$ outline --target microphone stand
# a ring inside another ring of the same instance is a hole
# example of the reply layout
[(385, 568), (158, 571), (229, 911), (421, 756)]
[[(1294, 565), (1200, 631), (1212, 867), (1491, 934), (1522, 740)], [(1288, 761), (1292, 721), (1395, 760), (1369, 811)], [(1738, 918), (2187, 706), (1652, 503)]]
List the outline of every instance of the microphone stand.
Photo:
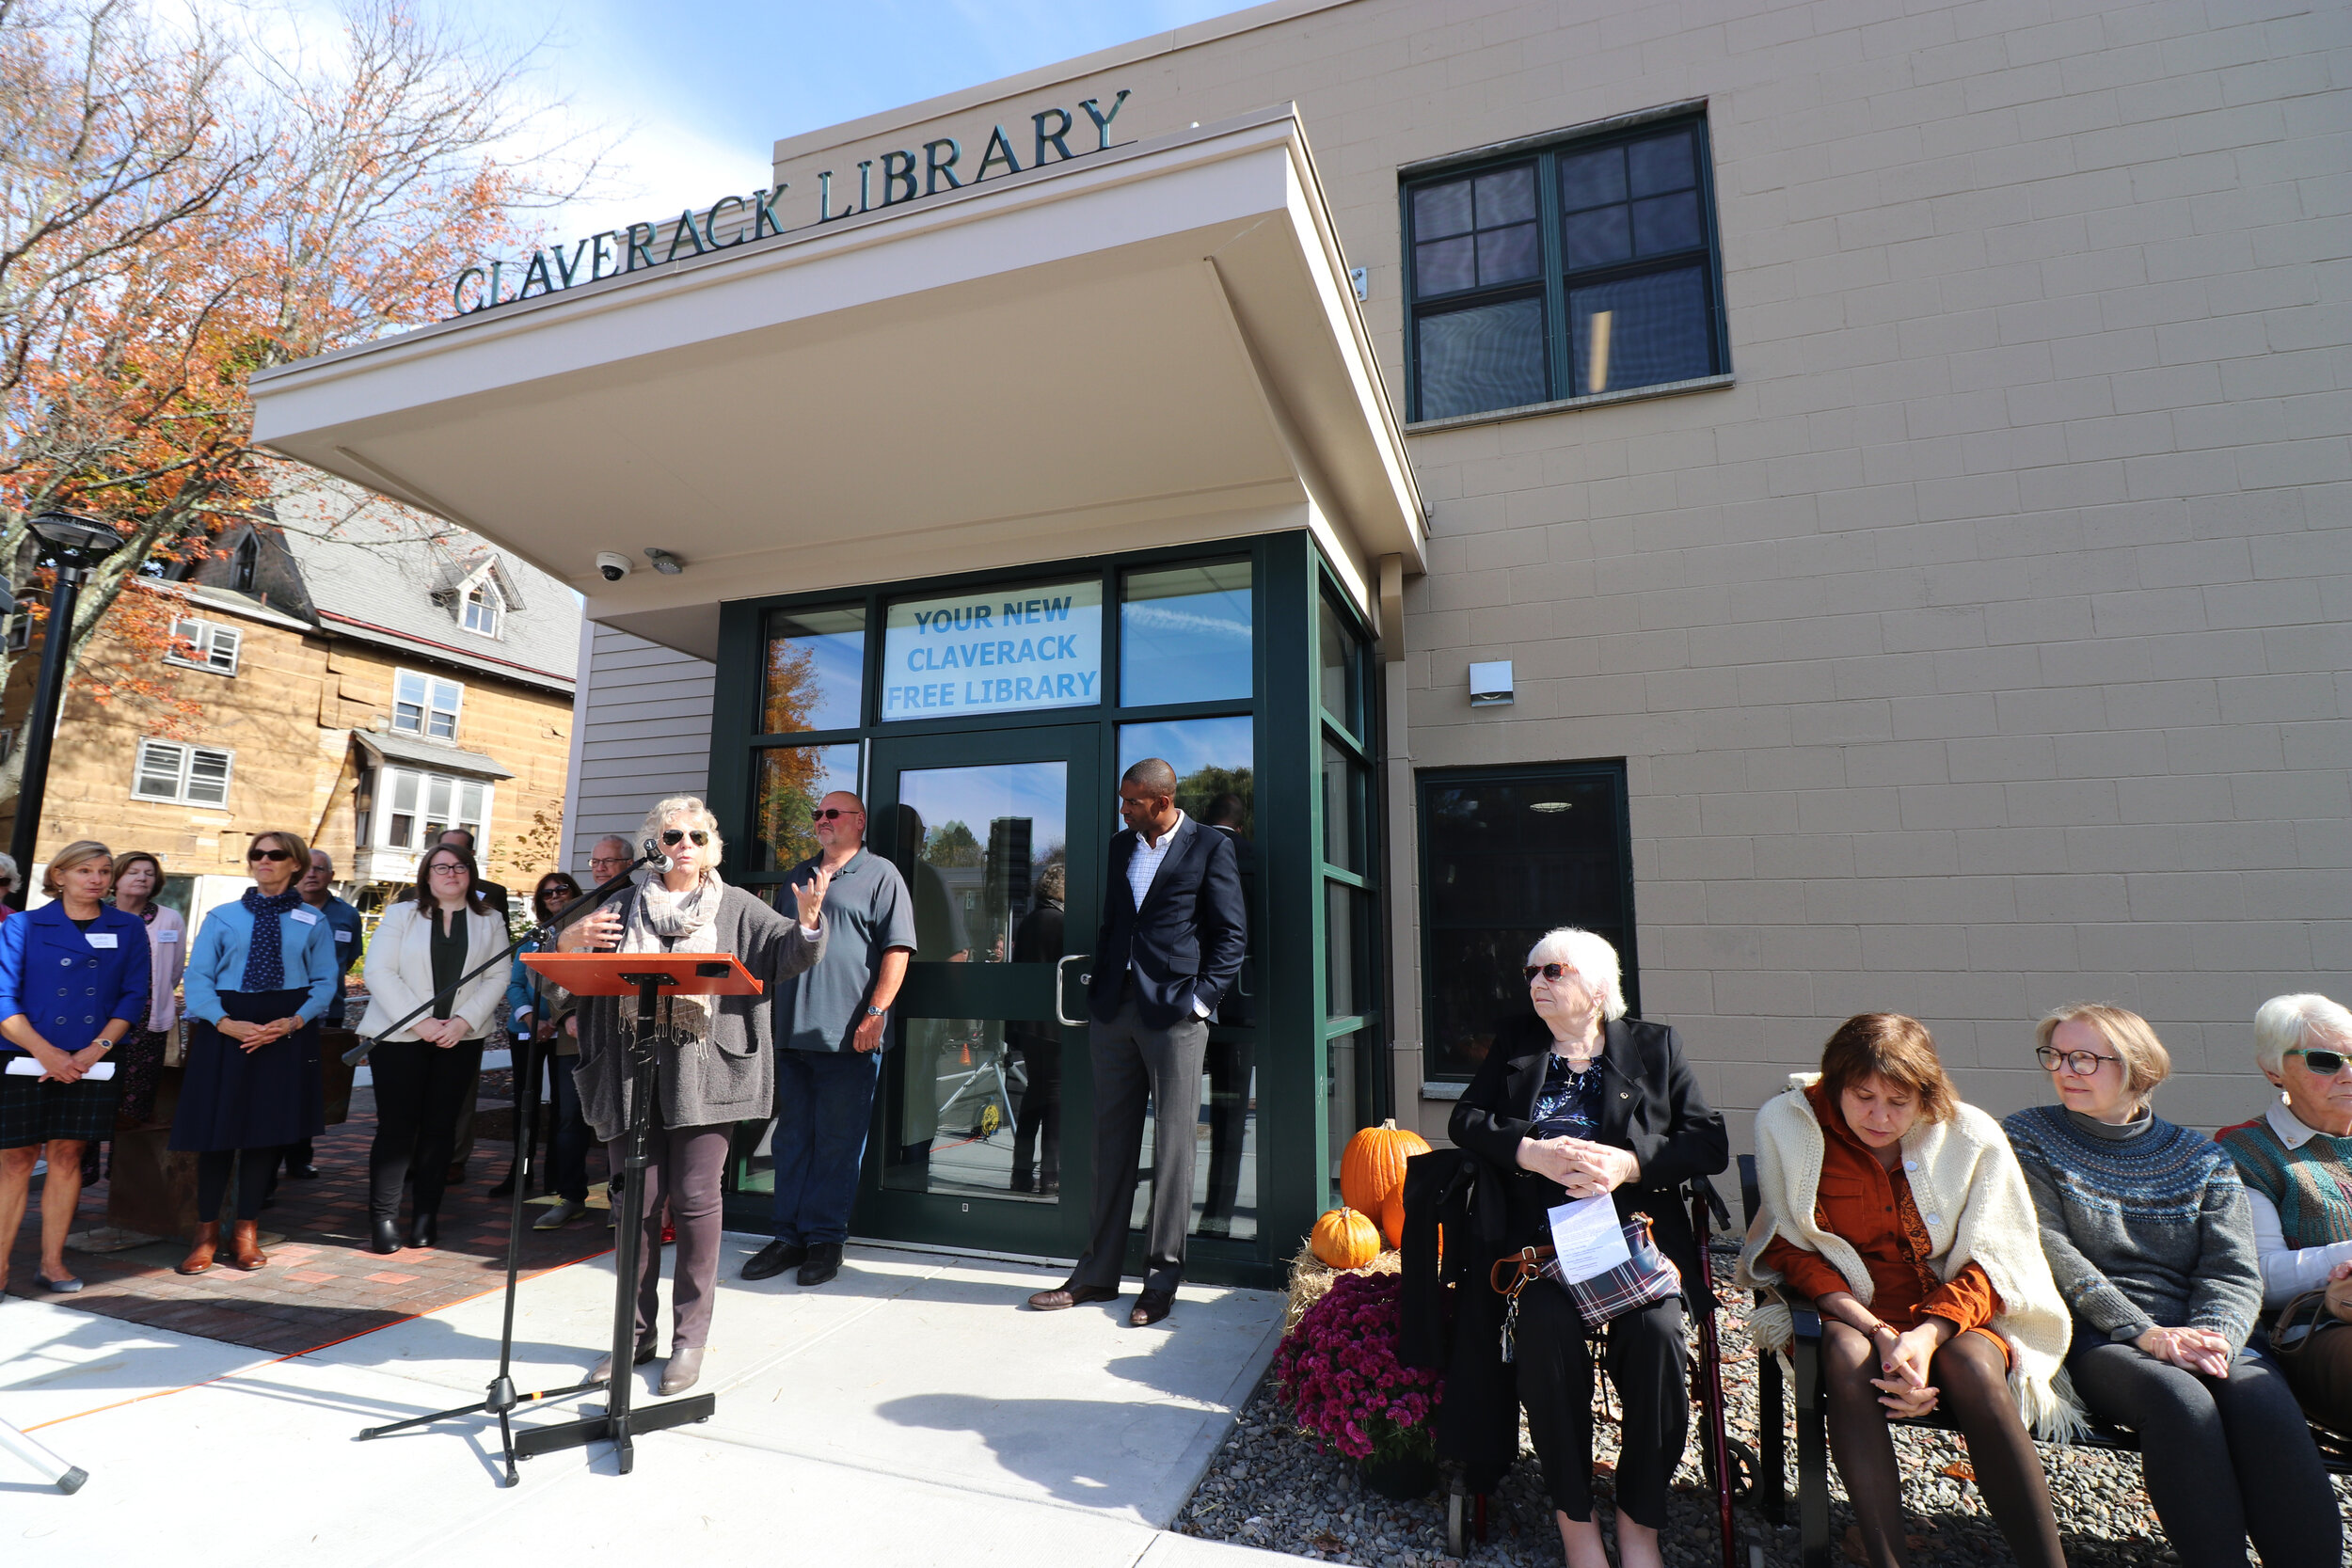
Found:
[[(516, 1451), (511, 1416), (521, 1405), (567, 1398), (604, 1386), (596, 1381), (530, 1393), (517, 1393), (510, 1375), (523, 1217), (539, 1105), (538, 1087), (542, 1066), (534, 1012), (532, 1036), (520, 1043), (515, 1110), (520, 1137), (510, 1203), (510, 1226), (498, 1370), (482, 1402), (360, 1431), (361, 1441), (462, 1417), (488, 1414), (498, 1417), (505, 1468), (501, 1487), (517, 1485)], [(668, 863), (649, 847), (647, 853), (569, 907), (555, 919), (536, 927), (386, 1030), (385, 1035), (393, 1034), (494, 965), (510, 958), (527, 942), (537, 940), (545, 946), (576, 919), (602, 906), (608, 897), (627, 885), (636, 869), (656, 862)], [(343, 1056), (354, 1065), (366, 1056), (377, 1041), (368, 1038)]]

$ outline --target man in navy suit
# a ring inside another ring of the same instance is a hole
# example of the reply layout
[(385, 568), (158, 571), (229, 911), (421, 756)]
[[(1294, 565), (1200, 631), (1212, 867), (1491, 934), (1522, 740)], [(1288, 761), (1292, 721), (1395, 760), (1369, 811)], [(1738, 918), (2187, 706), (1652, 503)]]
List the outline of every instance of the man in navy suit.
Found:
[(1246, 947), (1245, 910), (1233, 841), (1192, 821), (1175, 804), (1176, 775), (1168, 761), (1151, 757), (1126, 769), (1119, 791), (1127, 830), (1112, 839), (1104, 880), (1104, 901), (1089, 989), (1089, 1040), (1097, 1106), (1090, 1244), (1064, 1286), (1031, 1296), (1032, 1308), (1050, 1310), (1117, 1298), (1136, 1181), (1146, 1101), (1158, 1108), (1143, 1291), (1128, 1321), (1140, 1328), (1168, 1317), (1181, 1275), (1194, 1177), (1195, 1132), (1209, 1022), (1238, 974)]

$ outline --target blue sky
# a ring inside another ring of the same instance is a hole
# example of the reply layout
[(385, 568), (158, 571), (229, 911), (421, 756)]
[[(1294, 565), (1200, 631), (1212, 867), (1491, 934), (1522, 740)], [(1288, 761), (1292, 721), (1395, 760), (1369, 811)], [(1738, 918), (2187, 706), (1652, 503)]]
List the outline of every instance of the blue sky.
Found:
[(609, 190), (551, 216), (549, 229), (566, 236), (706, 202), (720, 194), (765, 184), (773, 140), (1247, 8), (1242, 0), (848, 0), (756, 4), (742, 0), (573, 0), (559, 9), (517, 6), (509, 4), (464, 13), (519, 38), (553, 20), (542, 89), (569, 98), (573, 119), (623, 134)]

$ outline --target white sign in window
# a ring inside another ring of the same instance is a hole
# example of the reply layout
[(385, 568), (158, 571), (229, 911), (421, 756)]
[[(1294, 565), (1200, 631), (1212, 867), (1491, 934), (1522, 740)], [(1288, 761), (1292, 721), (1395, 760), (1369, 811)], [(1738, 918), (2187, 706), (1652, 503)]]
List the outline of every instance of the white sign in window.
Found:
[(1099, 578), (976, 591), (961, 594), (894, 603), (888, 610), (882, 675), (882, 718), (887, 721), (957, 715), (1099, 705), (1104, 698), (1102, 674), (1102, 591)]
[(135, 798), (212, 806), (225, 805), (230, 782), (232, 753), (228, 751), (143, 738), (136, 758), (133, 794)]

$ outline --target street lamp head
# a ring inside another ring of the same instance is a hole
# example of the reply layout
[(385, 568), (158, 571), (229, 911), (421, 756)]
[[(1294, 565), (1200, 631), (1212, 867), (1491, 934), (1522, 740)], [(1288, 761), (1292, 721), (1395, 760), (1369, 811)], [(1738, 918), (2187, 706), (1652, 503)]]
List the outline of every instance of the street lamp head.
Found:
[(44, 545), (56, 551), (93, 561), (119, 549), (123, 542), (119, 534), (105, 523), (70, 514), (53, 511), (31, 517), (26, 526)]

